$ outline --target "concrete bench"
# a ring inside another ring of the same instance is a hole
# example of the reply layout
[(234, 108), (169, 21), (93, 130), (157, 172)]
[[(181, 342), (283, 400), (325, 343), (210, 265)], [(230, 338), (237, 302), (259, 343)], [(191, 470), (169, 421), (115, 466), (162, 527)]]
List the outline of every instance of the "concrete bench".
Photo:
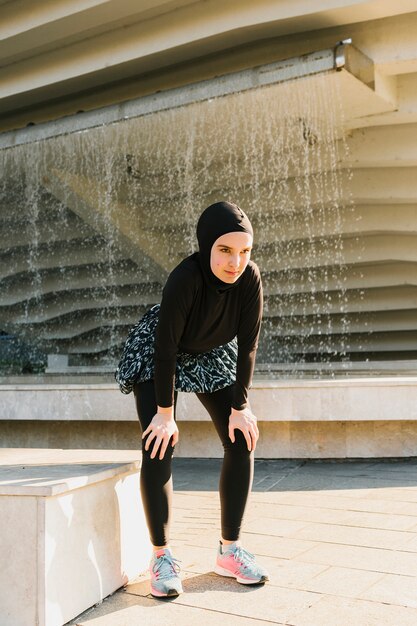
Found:
[(0, 604), (1, 626), (60, 626), (103, 599), (147, 568), (151, 554), (151, 549), (140, 499), (139, 482), (140, 459), (118, 460), (117, 451), (58, 450), (18, 451), (3, 449), (0, 453), (0, 552), (2, 559), (0, 574)]

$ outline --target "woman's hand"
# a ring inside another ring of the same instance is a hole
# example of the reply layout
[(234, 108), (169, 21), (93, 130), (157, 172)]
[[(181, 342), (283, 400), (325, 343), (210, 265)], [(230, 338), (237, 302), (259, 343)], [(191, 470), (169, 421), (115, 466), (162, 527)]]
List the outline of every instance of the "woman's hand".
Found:
[(156, 439), (150, 457), (152, 460), (156, 455), (159, 447), (161, 444), (159, 459), (162, 460), (168, 445), (171, 436), (173, 437), (172, 446), (175, 446), (179, 438), (179, 433), (177, 425), (174, 418), (173, 411), (167, 410), (161, 410), (158, 406), (158, 411), (142, 435), (142, 440), (147, 434), (148, 436), (145, 446), (145, 450), (148, 450), (153, 440)]
[(249, 407), (242, 410), (237, 410), (232, 408), (229, 418), (229, 437), (234, 444), (235, 438), (234, 430), (237, 428), (242, 431), (247, 443), (248, 451), (255, 450), (257, 441), (259, 437), (259, 432), (257, 424), (257, 419), (250, 409)]

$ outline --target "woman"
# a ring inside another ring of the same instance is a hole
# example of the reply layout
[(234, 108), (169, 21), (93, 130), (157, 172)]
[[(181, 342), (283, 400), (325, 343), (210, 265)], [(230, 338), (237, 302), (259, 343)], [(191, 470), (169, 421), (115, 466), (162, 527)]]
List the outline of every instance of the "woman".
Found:
[(254, 452), (259, 434), (255, 416), (251, 412), (247, 396), (253, 373), (263, 306), (262, 286), (259, 268), (250, 259), (253, 237), (252, 225), (246, 215), (235, 203), (219, 202), (208, 207), (200, 216), (197, 226), (198, 251), (183, 260), (170, 274), (163, 290), (162, 301), (147, 312), (126, 344), (124, 354), (115, 376), (126, 394), (133, 388), (137, 410), (142, 429), (142, 447), (143, 457), (140, 480), (143, 505), (154, 553), (150, 565), (152, 595), (157, 597), (174, 596), (182, 592), (178, 560), (173, 557), (169, 544), (169, 531), (172, 501), (171, 461), (174, 447), (179, 437), (175, 411), (178, 391), (194, 391), (210, 415), (224, 447), (224, 455), (219, 484), (221, 507), (221, 534), (214, 572), (231, 577), (244, 584), (260, 583), (269, 579), (266, 570), (256, 563), (254, 556), (243, 548), (239, 539), (242, 520), (253, 480)]

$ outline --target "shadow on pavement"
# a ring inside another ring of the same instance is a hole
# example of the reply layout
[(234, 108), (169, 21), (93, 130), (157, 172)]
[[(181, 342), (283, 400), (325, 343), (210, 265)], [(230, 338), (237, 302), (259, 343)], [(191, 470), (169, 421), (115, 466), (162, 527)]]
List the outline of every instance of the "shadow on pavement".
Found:
[[(322, 460), (290, 459), (292, 460), (255, 459), (254, 478), (252, 492), (279, 491), (312, 491), (330, 489), (360, 489), (402, 487), (414, 487), (417, 483), (417, 459), (413, 457), (408, 459)], [(174, 490), (181, 491), (217, 491), (222, 459), (180, 458), (174, 457), (172, 469)]]

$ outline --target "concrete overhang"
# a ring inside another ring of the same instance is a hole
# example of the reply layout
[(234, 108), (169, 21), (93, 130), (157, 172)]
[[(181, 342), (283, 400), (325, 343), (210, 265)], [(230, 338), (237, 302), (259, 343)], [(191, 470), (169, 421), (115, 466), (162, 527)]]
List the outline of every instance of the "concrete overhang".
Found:
[[(379, 75), (371, 59), (352, 46), (350, 39), (339, 43), (333, 48), (228, 74), (212, 79), (206, 80), (114, 105), (26, 128), (0, 134), (0, 149), (7, 148), (102, 126), (116, 123), (170, 109), (175, 109), (237, 94), (244, 99), (244, 93), (256, 90), (262, 90), (269, 101), (280, 98), (280, 86), (303, 79), (313, 79), (317, 76), (324, 76), (330, 88), (337, 89), (340, 99), (340, 124), (348, 124), (353, 119), (395, 110), (396, 106), (396, 84), (394, 79), (390, 80)], [(302, 103), (298, 111), (293, 111), (294, 116), (303, 116)], [(320, 114), (324, 117), (327, 113), (324, 109)], [(306, 83), (306, 88), (311, 84)]]
[(80, 0), (76, 2), (44, 0), (35, 4), (30, 0), (22, 0), (18, 3), (0, 3), (0, 113), (13, 117), (15, 109), (27, 110), (26, 123), (30, 120), (30, 110), (34, 107), (49, 106), (50, 101), (59, 98), (71, 98), (78, 93), (107, 86), (115, 81), (134, 79), (145, 73), (151, 73), (213, 54), (226, 53), (239, 46), (247, 46), (263, 40), (331, 28), (394, 16), (416, 11), (415, 0), (334, 0), (319, 1), (262, 0), (255, 3), (251, 0), (211, 0), (201, 1), (181, 0), (136, 2), (132, 0)]

